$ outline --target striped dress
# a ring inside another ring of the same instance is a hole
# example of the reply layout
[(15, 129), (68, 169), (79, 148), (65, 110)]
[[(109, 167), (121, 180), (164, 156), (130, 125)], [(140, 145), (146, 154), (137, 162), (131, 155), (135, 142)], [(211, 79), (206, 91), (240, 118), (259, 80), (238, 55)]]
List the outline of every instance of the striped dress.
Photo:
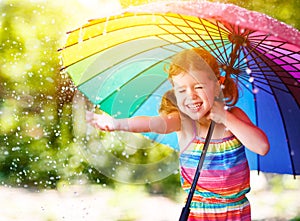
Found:
[[(207, 221), (214, 220), (222, 220), (227, 221), (234, 220), (238, 221), (245, 220), (251, 220), (250, 203), (244, 195), (250, 191), (250, 172), (245, 153), (245, 147), (233, 136), (218, 140), (217, 139), (211, 140), (201, 172), (190, 208), (191, 210), (188, 221), (198, 221), (203, 220)], [(196, 137), (192, 145), (189, 146), (180, 156), (181, 183), (184, 190), (188, 193), (192, 184), (196, 168), (200, 158), (204, 144), (204, 139), (202, 138)]]

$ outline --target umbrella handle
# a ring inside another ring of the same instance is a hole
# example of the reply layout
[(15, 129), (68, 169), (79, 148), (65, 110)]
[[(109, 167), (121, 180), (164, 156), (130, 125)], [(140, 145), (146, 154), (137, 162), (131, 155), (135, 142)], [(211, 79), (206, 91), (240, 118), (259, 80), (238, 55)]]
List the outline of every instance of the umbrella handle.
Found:
[(213, 122), (212, 120), (207, 134), (202, 152), (194, 177), (192, 185), (189, 193), (188, 198), (186, 202), (185, 207), (183, 207), (179, 220), (180, 221), (186, 221), (188, 218), (190, 211), (190, 205), (195, 191), (196, 187), (201, 171), (205, 158), (207, 151), (212, 135), (214, 128), (215, 124), (214, 120)]

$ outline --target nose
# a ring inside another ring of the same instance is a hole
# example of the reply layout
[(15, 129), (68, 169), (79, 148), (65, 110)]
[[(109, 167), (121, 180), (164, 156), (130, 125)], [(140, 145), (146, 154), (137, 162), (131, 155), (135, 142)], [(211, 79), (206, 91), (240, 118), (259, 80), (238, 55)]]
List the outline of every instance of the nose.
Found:
[(196, 91), (192, 88), (188, 88), (187, 91), (188, 96), (192, 99), (196, 99), (198, 95), (197, 95)]

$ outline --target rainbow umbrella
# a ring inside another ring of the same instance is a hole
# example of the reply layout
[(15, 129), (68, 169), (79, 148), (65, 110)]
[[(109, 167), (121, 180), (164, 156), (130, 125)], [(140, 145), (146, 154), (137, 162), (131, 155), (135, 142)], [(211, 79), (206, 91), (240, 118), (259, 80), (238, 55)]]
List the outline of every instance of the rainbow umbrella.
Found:
[[(295, 29), (268, 16), (229, 4), (205, 2), (172, 2), (170, 3), (156, 3), (129, 8), (118, 14), (103, 18), (91, 20), (80, 28), (68, 32), (68, 38), (61, 52), (63, 63), (63, 69), (68, 72), (78, 89), (93, 103), (99, 105), (100, 109), (115, 117), (130, 117), (138, 115), (156, 115), (160, 100), (165, 91), (171, 88), (164, 69), (173, 55), (186, 48), (201, 47), (210, 51), (218, 60), (223, 75), (230, 76), (238, 82), (241, 96), (237, 105), (247, 112), (252, 121), (266, 132), (270, 141), (271, 149), (267, 156), (261, 157), (249, 151), (247, 155), (251, 169), (266, 172), (300, 175), (300, 113), (299, 109), (300, 97), (299, 74), (300, 64), (300, 33)], [(156, 136), (152, 134), (144, 134), (152, 139), (177, 149), (177, 141), (174, 134), (166, 136)]]

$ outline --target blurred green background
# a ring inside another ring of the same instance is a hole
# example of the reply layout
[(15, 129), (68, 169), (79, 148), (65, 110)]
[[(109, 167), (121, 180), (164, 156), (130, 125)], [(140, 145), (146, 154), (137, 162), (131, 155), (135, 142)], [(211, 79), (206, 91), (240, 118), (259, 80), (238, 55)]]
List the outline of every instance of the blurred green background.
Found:
[[(0, 0), (0, 157), (0, 184), (5, 187), (20, 187), (32, 190), (55, 189), (62, 184), (97, 184), (105, 187), (114, 188), (118, 182), (104, 175), (82, 154), (81, 149), (87, 142), (84, 138), (80, 140), (74, 133), (74, 117), (72, 113), (74, 95), (76, 91), (67, 75), (60, 72), (61, 65), (57, 49), (63, 46), (66, 36), (66, 32), (83, 24), (89, 19), (103, 16), (103, 12), (108, 9), (125, 7), (154, 1), (141, 1), (79, 0), (52, 1), (38, 0)], [(221, 2), (233, 3), (240, 6), (267, 14), (300, 30), (299, 10), (300, 6), (300, 0), (267, 0), (255, 0), (251, 1), (235, 0)], [(150, 193), (163, 194), (173, 199), (180, 190), (179, 175), (175, 172), (166, 178), (158, 181), (144, 184), (145, 189)], [(172, 155), (172, 151), (166, 147), (154, 149), (142, 148), (129, 156), (129, 161), (144, 164), (158, 161), (168, 155)], [(123, 143), (116, 142), (112, 151), (118, 157), (122, 158), (125, 147)], [(282, 184), (284, 179), (277, 176), (267, 175), (274, 184), (274, 189)], [(98, 139), (112, 139), (108, 133), (97, 133)], [(104, 167), (110, 168), (114, 166), (108, 161)], [(141, 145), (147, 145), (147, 141)]]

